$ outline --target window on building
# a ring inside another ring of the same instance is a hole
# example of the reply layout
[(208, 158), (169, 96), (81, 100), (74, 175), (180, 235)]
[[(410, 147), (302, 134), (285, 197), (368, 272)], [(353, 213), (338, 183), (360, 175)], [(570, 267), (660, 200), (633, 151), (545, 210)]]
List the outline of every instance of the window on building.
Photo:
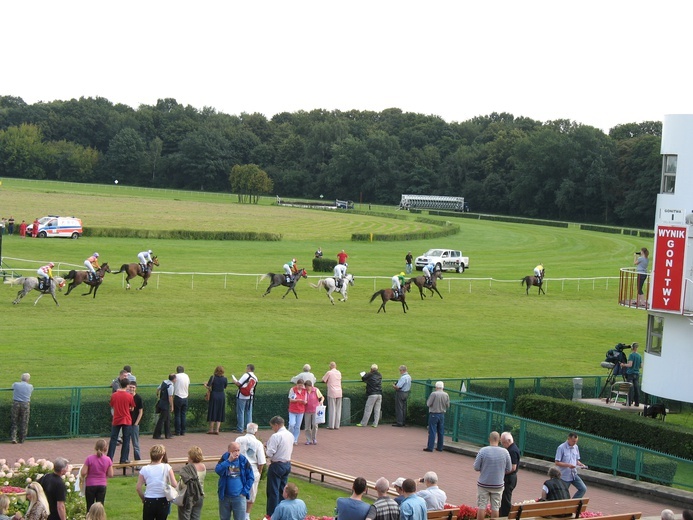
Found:
[(664, 318), (662, 317), (649, 315), (648, 320), (648, 326), (647, 345), (646, 352), (650, 354), (661, 355), (662, 346), (663, 326)]
[(675, 193), (675, 187), (677, 164), (677, 155), (663, 155), (662, 180), (661, 193)]

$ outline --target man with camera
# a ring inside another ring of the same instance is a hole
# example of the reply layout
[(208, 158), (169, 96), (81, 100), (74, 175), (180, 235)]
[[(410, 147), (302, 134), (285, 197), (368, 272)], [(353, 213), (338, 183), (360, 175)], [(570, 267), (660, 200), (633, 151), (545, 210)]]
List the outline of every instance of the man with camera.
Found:
[(633, 404), (638, 408), (640, 395), (639, 388), (639, 382), (640, 368), (642, 364), (642, 358), (638, 352), (639, 344), (634, 342), (631, 346), (632, 351), (626, 363), (620, 363), (621, 370), (625, 369), (625, 375), (626, 381), (632, 384), (631, 392), (629, 396), (627, 405), (629, 406)]

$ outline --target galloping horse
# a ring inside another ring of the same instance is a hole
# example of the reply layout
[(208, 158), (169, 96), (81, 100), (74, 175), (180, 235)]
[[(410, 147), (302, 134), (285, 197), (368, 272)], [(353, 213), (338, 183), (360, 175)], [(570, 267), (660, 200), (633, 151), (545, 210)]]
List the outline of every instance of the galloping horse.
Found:
[(521, 286), (526, 283), (526, 293), (528, 296), (529, 289), (533, 286), (538, 286), (538, 295), (545, 293), (542, 287), (544, 280), (544, 269), (541, 272), (541, 277), (537, 277), (532, 275), (524, 277), (521, 281)]
[(20, 278), (9, 279), (4, 282), (5, 284), (14, 285), (23, 284), (23, 289), (19, 291), (16, 299), (11, 303), (17, 304), (32, 290), (37, 290), (41, 293), (34, 303), (35, 306), (44, 294), (50, 294), (58, 307), (59, 305), (57, 298), (56, 300), (55, 291), (57, 285), (59, 291), (61, 291), (65, 284), (65, 280), (60, 277), (54, 277), (49, 289), (41, 291), (39, 289), (39, 280), (35, 277), (18, 277)]
[(126, 289), (130, 290), (130, 285), (129, 281), (137, 276), (141, 276), (144, 280), (142, 286), (138, 290), (143, 289), (147, 284), (153, 270), (153, 266), (159, 266), (158, 256), (153, 256), (152, 261), (148, 262), (146, 272), (143, 273), (141, 265), (138, 263), (123, 264), (118, 271), (113, 272), (113, 274), (117, 274), (124, 272), (127, 274), (126, 279)]
[(90, 286), (89, 292), (81, 295), (88, 295), (93, 293), (93, 298), (95, 298), (97, 290), (103, 281), (104, 276), (106, 272), (110, 273), (111, 271), (108, 263), (104, 263), (96, 272), (96, 279), (91, 281), (88, 270), (78, 271), (72, 270), (65, 276), (65, 280), (74, 280), (68, 285), (68, 289), (65, 295), (69, 295), (74, 288), (82, 283), (85, 283)]
[(429, 290), (432, 297), (435, 290), (442, 300), (442, 294), (437, 290), (437, 279), (443, 279), (441, 271), (437, 270), (433, 274), (430, 286), (429, 285), (425, 285), (426, 277), (422, 275), (410, 279), (409, 282), (415, 284), (418, 288), (420, 292), (421, 298), (423, 300), (425, 296), (424, 292), (424, 288)]
[(408, 306), (405, 301), (405, 296), (406, 292), (410, 292), (411, 286), (411, 282), (405, 282), (403, 285), (398, 298), (394, 297), (394, 289), (383, 289), (374, 293), (371, 298), (369, 303), (374, 301), (377, 296), (381, 296), (382, 300), (382, 303), (377, 312), (378, 314), (382, 308), (385, 314), (385, 305), (389, 300), (397, 301), (401, 301), (404, 313), (406, 313)]
[(334, 300), (331, 294), (336, 291), (342, 294), (342, 298), (339, 300), (345, 302), (347, 299), (347, 293), (348, 285), (354, 285), (354, 276), (348, 273), (344, 278), (341, 288), (337, 291), (335, 279), (331, 277), (322, 279), (316, 284), (309, 284), (314, 288), (319, 289), (323, 287), (326, 289), (328, 298), (334, 306)]
[(260, 281), (270, 277), (271, 282), (265, 293), (262, 295), (263, 297), (270, 293), (272, 288), (280, 286), (285, 286), (289, 287), (286, 293), (282, 296), (282, 300), (292, 290), (296, 298), (298, 298), (295, 288), (296, 285), (301, 278), (307, 278), (307, 273), (305, 269), (300, 269), (292, 278), (291, 282), (287, 283), (285, 274), (267, 273), (260, 278)]

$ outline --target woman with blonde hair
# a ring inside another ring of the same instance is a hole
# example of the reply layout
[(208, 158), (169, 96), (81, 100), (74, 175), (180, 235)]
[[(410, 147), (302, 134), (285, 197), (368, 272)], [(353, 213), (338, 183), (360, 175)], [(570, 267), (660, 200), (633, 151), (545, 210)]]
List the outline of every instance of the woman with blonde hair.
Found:
[(90, 455), (85, 461), (80, 472), (82, 481), (84, 482), (87, 511), (91, 509), (92, 505), (96, 502), (104, 503), (106, 494), (107, 479), (113, 477), (113, 471), (112, 460), (106, 455), (108, 448), (107, 442), (102, 439), (98, 439), (95, 445), (95, 454)]
[(107, 520), (107, 518), (103, 504), (99, 502), (95, 502), (88, 510), (85, 520)]
[(204, 496), (204, 482), (206, 475), (206, 467), (203, 462), (204, 458), (201, 449), (197, 446), (192, 446), (188, 452), (188, 462), (180, 471), (179, 493), (184, 493), (184, 497), (183, 504), (178, 506), (178, 520), (200, 520)]
[[(167, 485), (177, 486), (175, 475), (170, 465), (165, 462), (166, 451), (164, 445), (153, 445), (150, 451), (150, 456), (151, 462), (140, 470), (137, 483), (136, 490), (142, 501), (143, 505), (143, 511), (142, 520), (164, 520), (168, 517), (170, 506), (165, 492)], [(142, 490), (144, 486), (147, 490)]]
[(42, 487), (38, 482), (31, 482), (26, 488), (26, 497), (29, 501), (29, 505), (25, 515), (23, 515), (19, 512), (15, 513), (13, 518), (16, 520), (23, 518), (26, 520), (45, 520), (48, 518), (49, 510), (49, 505)]

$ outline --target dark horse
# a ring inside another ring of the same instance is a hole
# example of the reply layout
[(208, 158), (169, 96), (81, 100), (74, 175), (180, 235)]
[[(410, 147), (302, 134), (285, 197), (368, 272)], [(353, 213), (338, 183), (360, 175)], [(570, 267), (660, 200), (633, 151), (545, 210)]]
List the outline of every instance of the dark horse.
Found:
[(290, 282), (286, 282), (286, 275), (284, 274), (267, 273), (260, 278), (261, 281), (267, 278), (271, 278), (271, 282), (265, 293), (262, 295), (263, 297), (270, 293), (272, 288), (280, 286), (285, 286), (289, 288), (282, 297), (282, 300), (292, 290), (296, 298), (298, 298), (295, 288), (296, 285), (301, 278), (307, 278), (307, 273), (305, 269), (300, 269), (292, 278)]
[(421, 298), (423, 300), (425, 296), (424, 289), (428, 289), (431, 293), (431, 297), (434, 292), (439, 295), (441, 299), (443, 298), (441, 294), (437, 288), (437, 279), (444, 279), (440, 270), (436, 270), (433, 275), (430, 285), (425, 285), (426, 277), (422, 275), (410, 279), (409, 282), (415, 284), (418, 288), (420, 292)]
[(137, 276), (141, 276), (144, 280), (142, 286), (138, 290), (143, 289), (147, 284), (153, 270), (153, 266), (159, 266), (158, 256), (153, 256), (151, 262), (147, 262), (147, 267), (146, 272), (143, 272), (141, 265), (138, 263), (123, 264), (118, 271), (112, 273), (114, 274), (118, 274), (122, 272), (126, 272), (126, 289), (130, 289), (130, 285), (129, 281)]
[(406, 292), (410, 292), (411, 288), (411, 282), (406, 282), (402, 287), (398, 298), (395, 298), (394, 291), (393, 289), (383, 289), (374, 293), (371, 298), (369, 303), (372, 302), (379, 296), (382, 298), (382, 303), (377, 312), (378, 314), (382, 308), (385, 314), (385, 306), (387, 302), (391, 300), (396, 301), (401, 301), (404, 313), (408, 310), (408, 304), (406, 304), (405, 298)]
[(521, 281), (521, 286), (526, 283), (526, 293), (528, 296), (529, 289), (533, 286), (538, 287), (538, 294), (545, 293), (542, 287), (544, 280), (544, 269), (541, 272), (541, 277), (537, 277), (532, 275), (524, 277)]
[(89, 271), (78, 271), (72, 270), (65, 276), (65, 280), (72, 280), (65, 295), (69, 295), (74, 288), (82, 283), (85, 283), (90, 286), (89, 292), (81, 295), (88, 295), (93, 293), (93, 298), (95, 298), (97, 290), (103, 281), (104, 276), (106, 272), (110, 273), (111, 271), (108, 263), (104, 263), (96, 272), (96, 279), (90, 280)]

